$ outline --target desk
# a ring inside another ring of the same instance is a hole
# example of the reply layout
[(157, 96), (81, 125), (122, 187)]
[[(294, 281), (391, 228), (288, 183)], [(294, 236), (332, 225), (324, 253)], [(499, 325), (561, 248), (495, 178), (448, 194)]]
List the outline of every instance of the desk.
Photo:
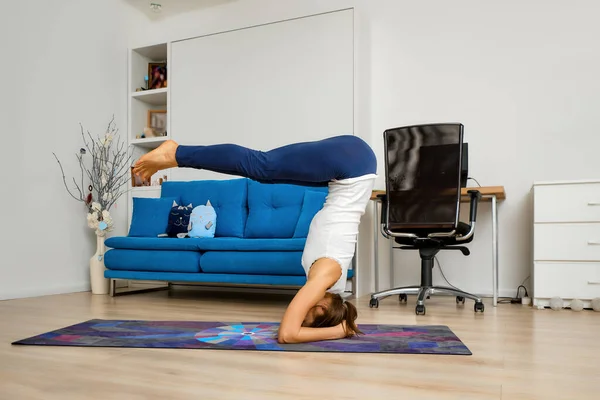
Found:
[[(505, 190), (503, 186), (492, 186), (490, 187), (484, 187), (462, 188), (461, 195), (461, 202), (469, 202), (468, 190), (479, 190), (482, 196), (481, 201), (491, 201), (492, 211), (491, 215), (492, 221), (492, 276), (493, 298), (493, 306), (497, 306), (498, 296), (498, 236), (498, 219), (497, 202), (506, 199)], [(373, 218), (374, 224), (374, 261), (373, 270), (375, 282), (375, 291), (379, 292), (379, 271), (378, 242), (380, 230), (379, 227), (379, 217), (380, 213), (378, 205), (382, 202), (377, 197), (378, 195), (385, 194), (385, 190), (372, 190), (371, 200), (375, 201)], [(391, 279), (391, 283), (393, 286), (393, 264), (390, 269)]]

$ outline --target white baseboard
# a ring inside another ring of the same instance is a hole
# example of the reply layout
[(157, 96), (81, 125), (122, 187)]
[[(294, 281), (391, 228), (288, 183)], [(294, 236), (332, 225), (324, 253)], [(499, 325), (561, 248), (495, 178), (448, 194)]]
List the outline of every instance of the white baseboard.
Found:
[(0, 291), (0, 300), (6, 300), (24, 298), (52, 295), (70, 293), (90, 291), (91, 290), (89, 282), (82, 282), (66, 285), (58, 285), (47, 287), (22, 287), (18, 289), (10, 291)]
[[(90, 291), (90, 282), (81, 282), (81, 283), (66, 285), (58, 285), (50, 287), (38, 288), (34, 287), (22, 288), (12, 291), (6, 291), (0, 292), (0, 301), (5, 300), (23, 298), (35, 297), (60, 294), (80, 292)], [(499, 297), (514, 297), (517, 292), (513, 289), (500, 289)], [(136, 286), (144, 286), (144, 284), (149, 283), (156, 285), (157, 282), (151, 281), (153, 282), (135, 282)], [(479, 293), (478, 295), (485, 298), (492, 298), (492, 293)], [(122, 285), (118, 287), (127, 287), (127, 280), (118, 282)], [(231, 291), (233, 288), (223, 288), (222, 291)], [(370, 291), (369, 293), (363, 293), (362, 296), (366, 296), (370, 295)], [(289, 290), (284, 290), (281, 292), (289, 293)]]

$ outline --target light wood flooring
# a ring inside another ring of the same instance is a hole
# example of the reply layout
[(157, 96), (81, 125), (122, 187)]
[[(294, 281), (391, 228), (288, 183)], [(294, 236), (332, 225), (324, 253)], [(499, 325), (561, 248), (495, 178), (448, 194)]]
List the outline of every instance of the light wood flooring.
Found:
[(473, 352), (472, 356), (265, 352), (248, 351), (86, 348), (11, 346), (12, 341), (94, 318), (113, 319), (258, 321), (278, 321), (292, 296), (239, 293), (218, 293), (177, 288), (170, 293), (166, 291), (123, 296), (113, 298), (82, 293), (6, 301), (0, 302), (0, 400), (55, 399), (117, 399), (121, 400), (154, 399), (383, 399), (510, 399), (579, 400), (600, 398), (600, 313), (589, 311), (576, 312), (570, 311), (535, 310), (529, 307), (503, 304), (495, 308), (487, 300), (485, 314), (474, 314), (471, 301), (459, 308), (452, 297), (432, 297), (427, 303), (427, 316), (414, 315), (414, 297), (409, 297), (408, 305), (398, 303), (397, 296), (383, 300), (378, 310), (368, 308), (368, 296), (358, 301), (360, 323), (413, 324), (447, 324)]

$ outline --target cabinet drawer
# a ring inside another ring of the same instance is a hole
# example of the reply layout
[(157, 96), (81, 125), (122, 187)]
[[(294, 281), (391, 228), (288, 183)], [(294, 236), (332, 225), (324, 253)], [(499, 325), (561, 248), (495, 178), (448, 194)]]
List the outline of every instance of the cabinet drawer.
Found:
[(583, 300), (589, 300), (600, 296), (600, 263), (548, 263), (536, 262), (534, 265), (534, 287), (533, 289), (535, 297), (547, 298), (558, 296), (564, 299), (570, 299), (577, 298)]
[(534, 191), (534, 222), (600, 222), (600, 183), (586, 183), (584, 184), (547, 185), (535, 186)]
[(534, 261), (600, 261), (600, 223), (582, 223), (578, 224), (534, 224)]

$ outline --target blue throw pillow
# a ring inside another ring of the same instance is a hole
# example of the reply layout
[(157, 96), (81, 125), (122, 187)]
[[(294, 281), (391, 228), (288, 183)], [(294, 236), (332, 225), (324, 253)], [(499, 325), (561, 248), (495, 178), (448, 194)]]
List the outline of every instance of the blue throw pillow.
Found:
[(192, 211), (190, 219), (190, 230), (188, 234), (189, 237), (198, 238), (212, 238), (215, 236), (217, 215), (209, 200), (206, 205), (202, 205), (195, 207)]
[(188, 233), (190, 224), (190, 216), (192, 212), (193, 207), (191, 203), (185, 206), (178, 204), (174, 201), (168, 217), (168, 223), (166, 232), (169, 237), (173, 237), (184, 236)]
[(301, 211), (293, 236), (293, 238), (306, 238), (308, 234), (310, 224), (318, 211), (321, 210), (325, 202), (327, 196), (326, 192), (307, 190), (304, 195), (303, 203)]
[(174, 201), (179, 201), (179, 198), (172, 197), (156, 198), (147, 198), (133, 197), (132, 218), (129, 233), (128, 235), (132, 237), (156, 237), (166, 232), (170, 210)]

